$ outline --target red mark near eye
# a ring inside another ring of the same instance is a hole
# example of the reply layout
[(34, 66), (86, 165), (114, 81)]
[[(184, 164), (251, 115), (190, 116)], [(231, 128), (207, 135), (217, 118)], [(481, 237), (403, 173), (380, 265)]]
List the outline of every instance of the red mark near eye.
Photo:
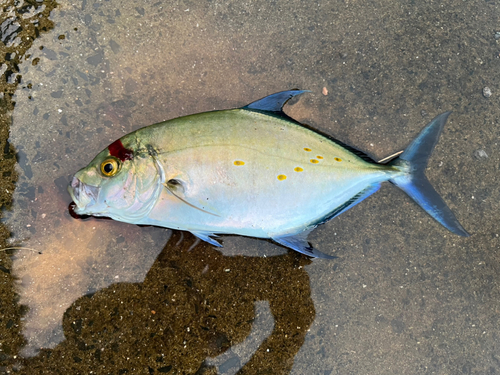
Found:
[(120, 139), (118, 139), (109, 146), (108, 145), (108, 149), (110, 153), (110, 155), (115, 157), (121, 160), (122, 161), (128, 160), (132, 160), (134, 155), (132, 150), (126, 149), (123, 145)]

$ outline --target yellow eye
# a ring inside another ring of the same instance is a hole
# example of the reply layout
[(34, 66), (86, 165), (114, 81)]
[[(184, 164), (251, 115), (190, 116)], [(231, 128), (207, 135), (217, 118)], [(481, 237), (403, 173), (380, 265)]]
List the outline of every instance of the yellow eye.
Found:
[(109, 177), (113, 176), (117, 173), (119, 169), (119, 165), (117, 160), (112, 158), (108, 159), (107, 159), (101, 163), (100, 170), (101, 168), (101, 173), (105, 176)]

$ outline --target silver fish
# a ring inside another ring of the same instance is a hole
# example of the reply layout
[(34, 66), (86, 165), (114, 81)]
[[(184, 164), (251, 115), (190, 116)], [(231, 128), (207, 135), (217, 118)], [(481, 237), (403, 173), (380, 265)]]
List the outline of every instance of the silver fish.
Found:
[(241, 108), (208, 112), (177, 118), (137, 130), (120, 138), (97, 155), (87, 166), (76, 173), (69, 187), (69, 191), (76, 205), (74, 212), (79, 215), (103, 216), (127, 223), (153, 225), (188, 231), (215, 246), (222, 246), (213, 238), (220, 234), (232, 234), (271, 239), (284, 246), (313, 257), (333, 258), (313, 248), (306, 239), (314, 228), (344, 212), (378, 190), (382, 182), (388, 181), (400, 188), (431, 216), (453, 233), (464, 236), (468, 234), (424, 175), (424, 170), (450, 112), (443, 113), (432, 120), (402, 154), (386, 163), (378, 163), (351, 147), (302, 125), (282, 112), (283, 105), (291, 98), (306, 91), (292, 90), (273, 94)]

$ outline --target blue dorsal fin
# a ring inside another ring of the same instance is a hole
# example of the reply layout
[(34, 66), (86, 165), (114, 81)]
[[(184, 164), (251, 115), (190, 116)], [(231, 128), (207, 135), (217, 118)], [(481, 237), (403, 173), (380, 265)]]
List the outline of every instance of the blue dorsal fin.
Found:
[(301, 90), (295, 89), (293, 90), (284, 91), (272, 94), (249, 104), (241, 108), (243, 109), (247, 109), (264, 111), (275, 112), (281, 113), (284, 105), (287, 101), (296, 96), (306, 92), (311, 92), (308, 90)]

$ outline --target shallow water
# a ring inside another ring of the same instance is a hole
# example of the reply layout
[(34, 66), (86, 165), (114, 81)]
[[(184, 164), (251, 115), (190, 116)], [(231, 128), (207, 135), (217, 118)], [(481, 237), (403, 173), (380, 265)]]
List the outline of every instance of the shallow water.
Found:
[[(3, 210), (4, 221), (13, 234), (10, 242), (42, 252), (20, 251), (2, 266), (18, 279), (8, 285), (21, 297), (2, 296), (0, 333), (17, 328), (26, 340), (24, 348), (2, 340), (2, 370), (26, 373), (197, 373), (233, 374), (239, 371), (302, 374), (500, 373), (499, 304), (499, 161), (499, 39), (494, 39), (499, 11), (497, 2), (387, 2), (383, 4), (337, 1), (319, 2), (301, 1), (125, 3), (112, 1), (62, 3), (51, 13), (54, 29), (36, 38), (19, 67), (22, 80), (17, 88), (9, 141), (17, 150), (19, 176), (11, 210)], [(242, 106), (273, 92), (297, 87), (313, 91), (285, 107), (289, 115), (380, 159), (404, 148), (433, 116), (448, 110), (454, 110), (426, 171), (429, 178), (472, 236), (466, 239), (449, 234), (390, 184), (361, 204), (313, 232), (309, 240), (321, 251), (339, 256), (335, 261), (309, 260), (266, 241), (225, 235), (223, 253), (189, 235), (157, 228), (144, 228), (106, 220), (74, 220), (68, 215), (66, 186), (70, 176), (111, 142), (136, 128), (179, 116), (204, 111)], [(488, 99), (482, 95), (485, 85), (494, 93)], [(8, 307), (27, 305), (25, 314)]]

